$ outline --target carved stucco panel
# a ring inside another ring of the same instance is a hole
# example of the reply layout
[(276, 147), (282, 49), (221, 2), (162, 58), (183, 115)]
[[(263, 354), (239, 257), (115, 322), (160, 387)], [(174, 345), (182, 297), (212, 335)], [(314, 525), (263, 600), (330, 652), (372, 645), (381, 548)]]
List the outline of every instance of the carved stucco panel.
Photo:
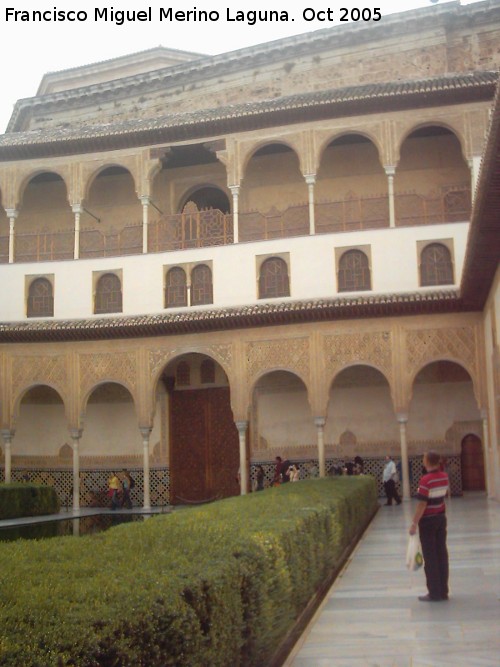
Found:
[(258, 341), (247, 343), (246, 348), (247, 372), (247, 381), (249, 385), (253, 384), (255, 378), (267, 370), (273, 370), (279, 368), (283, 368), (295, 371), (308, 383), (310, 375), (310, 343), (309, 338), (295, 338), (291, 339)]
[(477, 381), (476, 340), (476, 333), (474, 327), (460, 327), (458, 328), (427, 329), (408, 331), (406, 335), (407, 365), (407, 370), (410, 377), (414, 376), (417, 371), (427, 363), (441, 359), (454, 359), (462, 362), (473, 375), (473, 380)]
[(81, 391), (83, 396), (96, 385), (103, 381), (115, 381), (124, 385), (134, 392), (137, 385), (137, 360), (135, 352), (119, 352), (115, 353), (102, 353), (80, 354), (79, 358)]
[(67, 398), (68, 380), (65, 355), (61, 355), (47, 356), (41, 355), (39, 356), (14, 356), (12, 359), (12, 389), (11, 396), (13, 401), (17, 399), (19, 392), (28, 387), (37, 384), (42, 384), (51, 386), (57, 389), (62, 398)]
[(174, 358), (181, 356), (185, 353), (197, 352), (211, 357), (215, 360), (222, 366), (226, 373), (230, 374), (232, 369), (233, 357), (233, 348), (232, 344), (215, 344), (205, 348), (195, 349), (191, 348), (184, 350), (169, 350), (161, 349), (149, 350), (149, 369), (151, 378), (155, 378), (163, 367), (164, 367)]
[(373, 365), (382, 370), (390, 382), (393, 374), (392, 361), (392, 334), (388, 331), (380, 332), (353, 333), (324, 336), (324, 350), (325, 368), (332, 377), (337, 370), (355, 363), (363, 363)]

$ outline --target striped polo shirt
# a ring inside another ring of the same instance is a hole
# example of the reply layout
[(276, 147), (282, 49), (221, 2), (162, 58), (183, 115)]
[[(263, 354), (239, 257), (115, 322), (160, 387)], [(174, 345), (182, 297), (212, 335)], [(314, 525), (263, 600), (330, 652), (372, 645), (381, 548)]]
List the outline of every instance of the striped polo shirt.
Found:
[(420, 480), (416, 498), (427, 503), (423, 516), (431, 516), (445, 512), (445, 497), (447, 493), (449, 485), (448, 475), (444, 472), (439, 470), (435, 470), (422, 476)]

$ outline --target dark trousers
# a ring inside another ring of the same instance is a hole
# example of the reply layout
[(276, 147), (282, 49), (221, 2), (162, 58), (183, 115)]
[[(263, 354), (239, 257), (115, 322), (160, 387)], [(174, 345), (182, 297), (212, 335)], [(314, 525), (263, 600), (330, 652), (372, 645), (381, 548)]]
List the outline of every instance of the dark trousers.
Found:
[(395, 481), (391, 479), (383, 483), (387, 499), (387, 504), (391, 505), (393, 498), (397, 504), (401, 504), (401, 499), (398, 493)]
[(448, 597), (448, 582), (449, 572), (448, 553), (446, 544), (447, 528), (446, 514), (442, 513), (434, 516), (424, 517), (419, 521), (419, 533), (424, 561), (424, 567), (428, 591), (431, 598), (440, 599)]

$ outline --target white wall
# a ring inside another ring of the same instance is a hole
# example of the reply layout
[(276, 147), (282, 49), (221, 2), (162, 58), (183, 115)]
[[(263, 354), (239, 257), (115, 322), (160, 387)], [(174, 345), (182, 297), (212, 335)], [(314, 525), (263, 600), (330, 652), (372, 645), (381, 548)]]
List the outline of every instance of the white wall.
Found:
[[(256, 256), (278, 253), (290, 253), (291, 299), (331, 298), (338, 295), (335, 264), (335, 248), (363, 245), (371, 245), (372, 291), (368, 294), (413, 292), (419, 289), (417, 242), (453, 238), (455, 266), (455, 287), (460, 283), (469, 223), (454, 223), (437, 225), (311, 236), (244, 243), (234, 245), (123, 257), (78, 260), (72, 261), (0, 265), (0, 321), (16, 321), (26, 319), (25, 291), (25, 275), (54, 274), (55, 294), (54, 314), (56, 319), (93, 318), (92, 275), (93, 271), (110, 271), (121, 269), (123, 274), (123, 315), (129, 315), (165, 312), (172, 313), (174, 309), (163, 310), (163, 266), (179, 263), (213, 261), (214, 307), (225, 307), (257, 303)], [(437, 288), (420, 288), (424, 291), (432, 291)], [(206, 305), (190, 309), (205, 309)]]

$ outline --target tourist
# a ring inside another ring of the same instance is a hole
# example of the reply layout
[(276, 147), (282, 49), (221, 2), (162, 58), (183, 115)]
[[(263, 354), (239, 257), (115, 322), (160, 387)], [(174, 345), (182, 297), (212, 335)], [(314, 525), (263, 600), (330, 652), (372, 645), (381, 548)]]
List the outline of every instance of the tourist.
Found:
[(264, 490), (264, 483), (265, 473), (263, 468), (261, 464), (257, 466), (256, 479), (256, 491), (260, 491)]
[(111, 509), (115, 510), (120, 506), (119, 497), (119, 492), (122, 487), (121, 483), (118, 477), (115, 472), (111, 472), (110, 476), (108, 480), (108, 493), (111, 499)]
[(397, 484), (398, 478), (396, 466), (391, 456), (386, 456), (386, 463), (383, 472), (383, 481), (385, 493), (387, 498), (386, 505), (391, 507), (393, 498), (398, 506), (401, 504), (401, 499), (397, 490)]
[(300, 478), (300, 471), (298, 467), (294, 464), (293, 464), (288, 468), (289, 474), (289, 481), (292, 482), (298, 482)]
[(123, 472), (122, 487), (122, 499), (121, 506), (128, 509), (132, 509), (132, 503), (130, 495), (130, 492), (134, 484), (131, 476), (128, 470), (124, 468)]
[(427, 472), (420, 479), (417, 494), (418, 503), (409, 532), (411, 536), (415, 534), (418, 526), (424, 564), (428, 593), (419, 597), (420, 601), (436, 602), (448, 599), (448, 585), (449, 569), (448, 554), (446, 542), (447, 530), (447, 522), (445, 510), (445, 499), (449, 486), (449, 479), (447, 473), (440, 469), (440, 454), (434, 451), (429, 451), (424, 456), (424, 465)]

